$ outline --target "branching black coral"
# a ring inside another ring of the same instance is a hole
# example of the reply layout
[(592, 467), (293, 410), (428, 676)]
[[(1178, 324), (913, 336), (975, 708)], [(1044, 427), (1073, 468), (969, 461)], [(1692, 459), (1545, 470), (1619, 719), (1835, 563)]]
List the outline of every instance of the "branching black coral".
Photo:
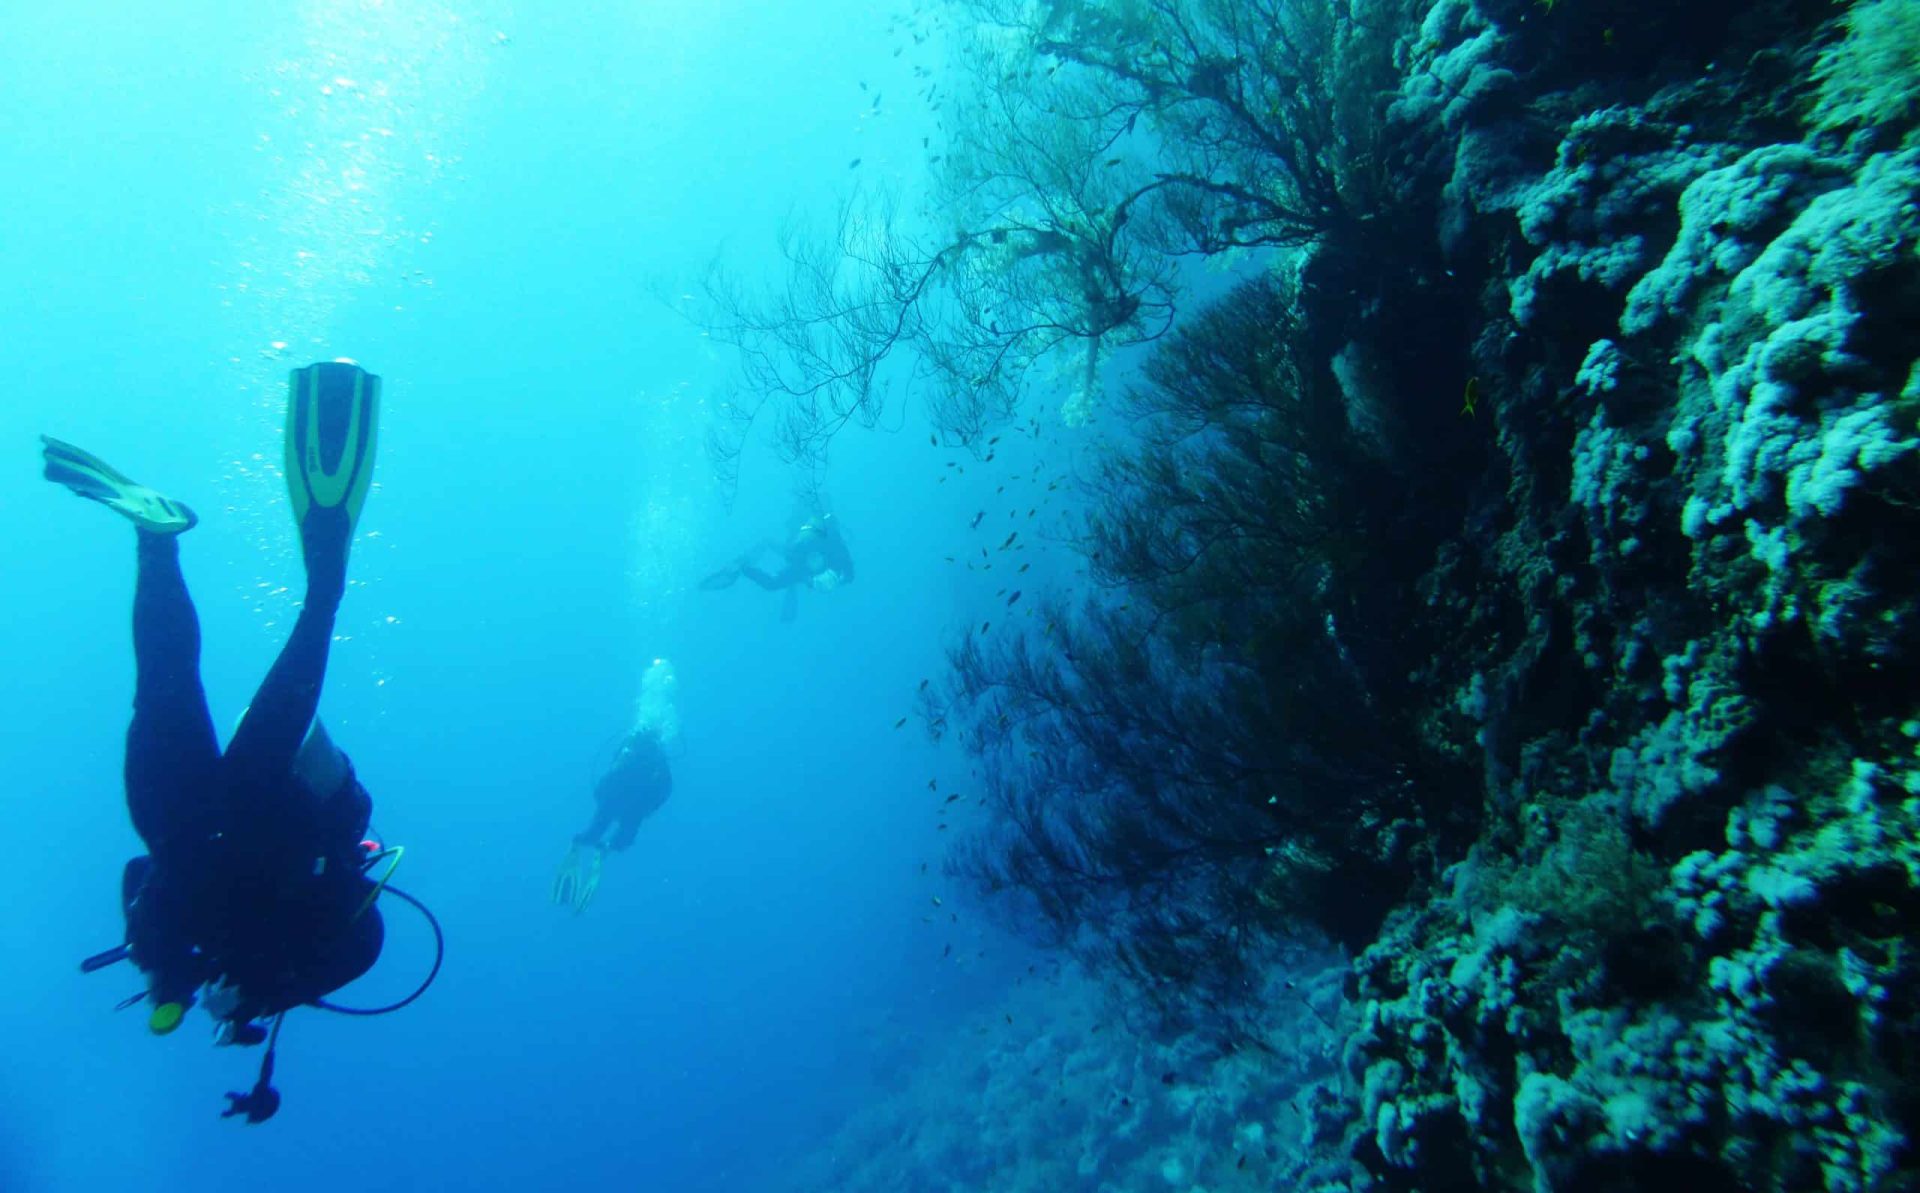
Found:
[(1421, 813), (1417, 782), (1423, 766), (1413, 733), (1390, 712), (1395, 609), (1407, 590), (1388, 579), (1396, 563), (1380, 535), (1392, 523), (1393, 489), (1357, 443), (1339, 388), (1310, 368), (1290, 299), (1276, 281), (1251, 281), (1163, 344), (1126, 404), (1141, 430), (1141, 441), (1110, 456), (1099, 473), (1083, 549), (1110, 595), (1044, 609), (1046, 629), (988, 644), (971, 635), (952, 652), (951, 718), (985, 766), (996, 828), (975, 841), (962, 867), (991, 889), (1022, 892), (1059, 938), (1109, 955), (1147, 982), (1230, 997), (1250, 946), (1281, 928), (1308, 925), (1359, 938), (1405, 883), (1410, 863), (1400, 845)]

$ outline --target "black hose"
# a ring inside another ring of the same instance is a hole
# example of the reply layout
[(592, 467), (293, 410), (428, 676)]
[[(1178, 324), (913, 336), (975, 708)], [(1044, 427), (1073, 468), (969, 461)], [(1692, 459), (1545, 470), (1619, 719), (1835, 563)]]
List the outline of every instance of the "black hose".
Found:
[(367, 1017), (388, 1014), (404, 1008), (418, 999), (433, 984), (444, 960), (445, 944), (443, 931), (435, 916), (421, 901), (389, 883), (384, 889), (386, 893), (399, 897), (421, 913), (432, 930), (435, 941), (435, 959), (427, 976), (413, 992), (397, 1002), (377, 1008), (356, 1008), (337, 1005), (322, 999), (316, 999), (310, 1005), (328, 1011), (346, 1015)]
[(94, 955), (81, 962), (80, 968), (83, 973), (93, 973), (129, 958), (129, 947), (123, 944)]

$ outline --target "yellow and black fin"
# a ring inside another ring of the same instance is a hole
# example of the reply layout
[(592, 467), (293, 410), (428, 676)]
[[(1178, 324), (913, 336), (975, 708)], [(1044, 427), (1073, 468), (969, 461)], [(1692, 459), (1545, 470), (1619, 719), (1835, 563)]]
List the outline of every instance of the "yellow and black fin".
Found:
[(285, 437), (287, 478), (296, 523), (304, 525), (310, 509), (345, 509), (350, 527), (356, 523), (371, 485), (377, 439), (380, 378), (347, 361), (315, 363), (291, 372)]
[(162, 535), (177, 535), (197, 525), (197, 517), (190, 508), (130, 479), (97, 457), (69, 443), (42, 434), (44, 475), (47, 480), (61, 484), (80, 496), (96, 501), (121, 514), (143, 530)]

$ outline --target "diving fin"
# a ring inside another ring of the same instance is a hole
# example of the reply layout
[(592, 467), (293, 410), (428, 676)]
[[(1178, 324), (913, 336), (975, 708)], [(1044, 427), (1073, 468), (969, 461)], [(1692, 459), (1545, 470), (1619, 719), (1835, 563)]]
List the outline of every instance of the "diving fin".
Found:
[(319, 362), (291, 372), (285, 432), (286, 471), (295, 520), (304, 529), (311, 510), (340, 508), (345, 513), (349, 535), (359, 516), (371, 484), (377, 439), (380, 378), (347, 361)]
[(188, 507), (130, 479), (97, 457), (71, 444), (42, 434), (45, 479), (65, 486), (78, 495), (96, 501), (121, 514), (143, 530), (162, 535), (177, 535), (197, 525), (197, 516)]

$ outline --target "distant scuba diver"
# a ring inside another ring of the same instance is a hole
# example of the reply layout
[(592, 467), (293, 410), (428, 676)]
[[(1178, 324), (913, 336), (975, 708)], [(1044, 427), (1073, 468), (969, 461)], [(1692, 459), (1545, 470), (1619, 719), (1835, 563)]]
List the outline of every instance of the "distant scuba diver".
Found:
[[(129, 817), (149, 852), (128, 862), (121, 877), (127, 941), (82, 963), (88, 973), (130, 958), (147, 978), (146, 1000), (153, 1004), (148, 1027), (159, 1036), (174, 1031), (200, 991), (223, 1044), (269, 1044), (254, 1089), (232, 1094), (225, 1115), (262, 1123), (276, 1112), (281, 1098), (270, 1082), (282, 1018), (293, 1006), (314, 1005), (351, 1013), (381, 1013), (409, 1003), (434, 979), (440, 960), (416, 992), (393, 1006), (368, 1012), (326, 1004), (323, 997), (367, 972), (383, 950), (384, 925), (375, 901), (383, 889), (420, 906), (387, 883), (402, 852), (367, 841), (372, 799), (316, 718), (335, 617), (343, 597), (352, 531), (370, 487), (376, 440), (380, 379), (345, 361), (312, 365), (291, 373), (285, 466), (307, 572), (307, 594), (293, 629), (225, 749), (218, 745), (199, 671), (200, 629), (179, 563), (179, 536), (197, 524), (195, 513), (70, 444), (42, 436), (45, 477), (130, 519), (137, 531), (137, 572), (133, 611), (136, 688), (124, 770)], [(377, 881), (368, 872), (384, 857), (392, 862)]]
[[(854, 566), (835, 514), (821, 513), (803, 520), (785, 546), (764, 543), (732, 564), (706, 577), (699, 586), (704, 590), (713, 591), (731, 587), (742, 575), (768, 591), (785, 590), (782, 621), (791, 620), (797, 608), (796, 593), (802, 586), (828, 592), (854, 580)], [(758, 561), (771, 552), (779, 554), (778, 570), (770, 571), (758, 566)]]
[(677, 681), (670, 662), (656, 658), (642, 678), (635, 725), (623, 740), (610, 767), (597, 782), (594, 792), (596, 808), (589, 825), (576, 835), (553, 883), (552, 901), (582, 913), (598, 891), (605, 852), (623, 852), (633, 844), (642, 823), (665, 804), (672, 793), (672, 777), (666, 749), (678, 738)]

